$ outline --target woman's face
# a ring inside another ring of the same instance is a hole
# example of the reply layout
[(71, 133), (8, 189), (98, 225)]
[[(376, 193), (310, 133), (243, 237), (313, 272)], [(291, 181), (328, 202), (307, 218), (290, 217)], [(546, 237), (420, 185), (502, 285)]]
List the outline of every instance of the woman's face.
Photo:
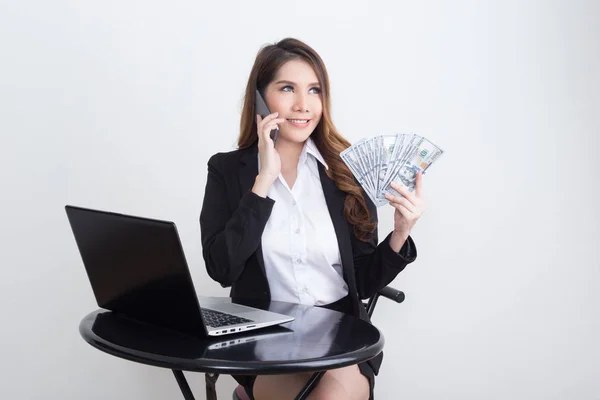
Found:
[(302, 143), (310, 136), (321, 119), (322, 113), (322, 103), (320, 86), (317, 76), (311, 66), (303, 60), (290, 60), (281, 66), (272, 82), (265, 88), (265, 101), (270, 111), (279, 113), (278, 118), (284, 118), (285, 122), (280, 125), (278, 141), (282, 139), (288, 141)]

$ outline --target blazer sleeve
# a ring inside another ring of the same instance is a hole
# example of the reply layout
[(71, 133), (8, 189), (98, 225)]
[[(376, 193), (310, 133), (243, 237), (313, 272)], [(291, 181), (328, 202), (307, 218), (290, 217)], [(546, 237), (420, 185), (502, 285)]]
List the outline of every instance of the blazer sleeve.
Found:
[(208, 160), (208, 174), (203, 203), (200, 215), (200, 222), (203, 256), (209, 276), (224, 287), (231, 286), (242, 273), (245, 263), (258, 248), (264, 228), (270, 216), (275, 200), (259, 196), (250, 190), (243, 194), (236, 209), (230, 210), (224, 169), (221, 164), (224, 160), (218, 153)]
[[(378, 244), (377, 228), (370, 235), (367, 241), (361, 241), (352, 234), (352, 247), (356, 281), (359, 298), (364, 299), (372, 297), (375, 293), (389, 284), (407, 265), (415, 260), (417, 255), (416, 247), (412, 238), (409, 236), (398, 253), (391, 248), (389, 243), (392, 233), (391, 231), (382, 242)], [(378, 222), (377, 209), (365, 194), (365, 199), (368, 206), (372, 222)]]

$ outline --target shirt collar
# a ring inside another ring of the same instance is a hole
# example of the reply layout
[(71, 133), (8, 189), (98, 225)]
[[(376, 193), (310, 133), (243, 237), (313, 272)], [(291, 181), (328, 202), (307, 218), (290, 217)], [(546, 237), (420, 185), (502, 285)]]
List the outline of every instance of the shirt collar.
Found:
[[(327, 170), (329, 169), (328, 165), (325, 161), (323, 157), (316, 146), (313, 140), (309, 137), (306, 141), (302, 151), (299, 158), (299, 164), (304, 164), (307, 160), (309, 153), (313, 156), (315, 160), (319, 161)], [(258, 164), (258, 168), (260, 172), (260, 154), (257, 154)]]
[(311, 155), (318, 161), (327, 169), (329, 169), (328, 166), (313, 140), (309, 137), (306, 141), (303, 149), (299, 159), (299, 163), (303, 163), (306, 162), (309, 153)]

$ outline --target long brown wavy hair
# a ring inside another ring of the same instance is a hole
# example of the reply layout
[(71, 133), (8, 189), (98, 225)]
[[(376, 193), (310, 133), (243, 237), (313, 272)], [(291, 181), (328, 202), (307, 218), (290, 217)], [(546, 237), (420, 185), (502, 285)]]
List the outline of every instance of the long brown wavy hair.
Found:
[(242, 149), (254, 145), (258, 140), (255, 118), (256, 113), (255, 94), (256, 89), (262, 92), (270, 82), (274, 80), (277, 72), (282, 65), (291, 60), (301, 60), (307, 62), (314, 70), (320, 83), (322, 103), (322, 118), (311, 135), (312, 139), (328, 165), (327, 175), (334, 181), (336, 186), (346, 194), (344, 206), (344, 217), (353, 227), (355, 236), (361, 240), (367, 240), (368, 235), (376, 229), (376, 223), (370, 221), (370, 214), (360, 187), (356, 182), (351, 172), (341, 158), (339, 154), (351, 145), (336, 129), (331, 119), (330, 92), (330, 85), (327, 71), (321, 58), (311, 47), (297, 39), (287, 38), (274, 44), (263, 46), (258, 52), (247, 83), (240, 125), (240, 135), (238, 139), (238, 147)]

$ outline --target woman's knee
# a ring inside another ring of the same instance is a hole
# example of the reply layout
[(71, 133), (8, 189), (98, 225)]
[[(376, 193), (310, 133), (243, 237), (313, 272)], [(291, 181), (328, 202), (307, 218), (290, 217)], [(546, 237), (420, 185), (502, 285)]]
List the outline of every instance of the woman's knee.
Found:
[[(359, 373), (356, 367), (356, 371), (342, 370), (336, 370), (328, 371), (319, 382), (309, 396), (309, 400), (369, 400), (369, 388), (368, 379)], [(253, 389), (253, 394), (256, 400), (277, 400), (294, 399), (308, 381), (311, 375), (312, 374), (299, 374), (264, 376), (259, 376), (255, 381)]]
[(274, 375), (268, 376), (258, 376), (255, 381), (253, 387), (253, 395), (256, 400), (281, 400), (294, 399), (301, 390), (310, 377), (310, 374), (304, 374), (301, 373), (297, 374)]
[(358, 366), (355, 365), (339, 369), (328, 371), (324, 378), (326, 385), (328, 392), (323, 394), (325, 395), (327, 400), (330, 398), (334, 398), (352, 400), (368, 400), (370, 396), (370, 388), (369, 379), (360, 373)]
[(349, 400), (350, 398), (348, 392), (342, 387), (338, 385), (336, 386), (325, 386), (320, 384), (311, 395), (308, 399), (311, 400)]
[(354, 382), (348, 382), (343, 380), (337, 379), (331, 374), (326, 374), (309, 397), (310, 400), (369, 400), (369, 395), (368, 382), (366, 388), (362, 385), (358, 385)]

